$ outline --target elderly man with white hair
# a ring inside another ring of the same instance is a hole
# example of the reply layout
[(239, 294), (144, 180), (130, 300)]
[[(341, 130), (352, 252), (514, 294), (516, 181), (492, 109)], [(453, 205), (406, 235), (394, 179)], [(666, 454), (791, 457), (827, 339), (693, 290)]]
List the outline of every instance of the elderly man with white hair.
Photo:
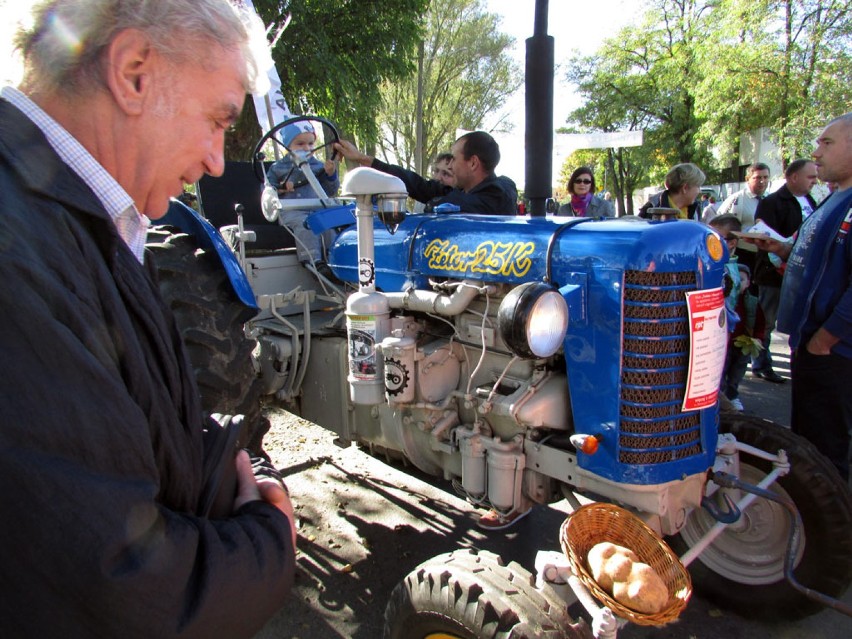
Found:
[[(0, 626), (7, 637), (250, 637), (280, 608), (293, 581), (295, 533), (291, 501), (273, 469), (254, 464), (245, 452), (214, 457), (206, 444), (224, 421), (202, 415), (197, 386), (178, 329), (152, 278), (143, 251), (148, 220), (162, 217), (185, 183), (224, 172), (224, 133), (239, 115), (250, 81), (248, 37), (242, 20), (226, 0), (52, 0), (35, 6), (33, 27), (19, 34), (16, 43), (24, 55), (25, 73), (20, 88), (5, 87), (0, 95), (0, 355), (5, 368), (0, 380), (0, 485), (0, 537), (4, 551), (1, 572)], [(207, 506), (216, 495), (215, 477), (236, 477), (218, 514)]]

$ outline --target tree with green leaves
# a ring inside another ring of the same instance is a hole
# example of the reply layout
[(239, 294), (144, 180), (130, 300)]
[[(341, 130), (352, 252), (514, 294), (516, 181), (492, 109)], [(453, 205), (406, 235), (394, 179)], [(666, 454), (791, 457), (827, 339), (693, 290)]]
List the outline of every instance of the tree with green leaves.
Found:
[(681, 162), (708, 163), (709, 155), (706, 148), (695, 143), (700, 122), (696, 111), (699, 76), (698, 59), (709, 28), (704, 17), (712, 7), (709, 3), (692, 0), (655, 0), (650, 2), (639, 26), (624, 27), (616, 36), (606, 40), (595, 55), (577, 59), (569, 66), (568, 79), (577, 85), (586, 103), (571, 114), (569, 120), (588, 131), (645, 130), (645, 144), (639, 149), (611, 149), (607, 154), (607, 166), (612, 175), (618, 213), (632, 211), (632, 191), (646, 180), (659, 181), (671, 165)]
[(704, 122), (700, 137), (708, 144), (721, 140), (729, 142), (724, 149), (736, 158), (740, 133), (763, 127), (769, 128), (779, 147), (782, 167), (795, 157), (807, 156), (812, 149), (814, 134), (826, 121), (848, 110), (852, 97), (849, 81), (849, 70), (852, 65), (852, 4), (847, 0), (723, 0), (714, 14), (718, 23), (705, 53), (702, 92), (706, 99), (699, 109)]
[[(843, 0), (655, 0), (648, 3), (640, 25), (624, 28), (616, 37), (606, 40), (594, 55), (575, 61), (567, 77), (577, 85), (585, 99), (584, 105), (572, 113), (570, 120), (586, 131), (645, 130), (644, 147), (611, 152), (615, 175), (623, 181), (628, 204), (632, 184), (659, 183), (671, 164), (687, 161), (698, 163), (712, 179), (720, 179), (722, 165), (730, 168), (727, 180), (734, 181), (739, 164), (750, 160), (739, 156), (741, 135), (766, 126), (779, 146), (782, 167), (791, 159), (809, 155), (817, 129), (828, 120), (847, 111), (852, 100), (848, 70), (852, 65), (852, 1)], [(631, 180), (618, 167), (616, 156), (630, 157), (633, 175)]]
[[(336, 123), (343, 133), (367, 147), (375, 145), (379, 136), (376, 117), (381, 101), (380, 89), (383, 83), (410, 76), (414, 69), (418, 43), (421, 39), (421, 20), (430, 0), (384, 0), (380, 3), (351, 0), (254, 0), (254, 5), (265, 25), (282, 25), (289, 13), (292, 19), (271, 53), (282, 82), (282, 91), (292, 112), (320, 115)], [(247, 159), (260, 134), (253, 106), (247, 104), (239, 121), (228, 138), (226, 156), (230, 159)]]
[(511, 94), (520, 86), (523, 76), (508, 53), (515, 40), (499, 31), (499, 16), (485, 11), (483, 0), (431, 0), (428, 11), (424, 17), (423, 39), (419, 51), (417, 69), (404, 78), (387, 80), (382, 87), (382, 104), (378, 114), (382, 132), (378, 145), (378, 155), (421, 173), (425, 171), (430, 160), (438, 153), (449, 150), (459, 128), (470, 130), (481, 128), (487, 116), (497, 112)]

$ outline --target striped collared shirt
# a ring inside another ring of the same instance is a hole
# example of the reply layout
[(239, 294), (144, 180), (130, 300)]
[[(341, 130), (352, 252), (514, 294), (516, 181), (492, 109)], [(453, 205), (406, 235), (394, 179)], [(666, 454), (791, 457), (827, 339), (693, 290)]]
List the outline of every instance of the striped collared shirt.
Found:
[(146, 234), (150, 221), (138, 211), (131, 197), (118, 183), (72, 135), (24, 94), (13, 87), (7, 86), (0, 89), (0, 96), (18, 109), (32, 121), (45, 135), (50, 145), (64, 162), (89, 186), (99, 199), (115, 225), (120, 235), (140, 263), (143, 263)]

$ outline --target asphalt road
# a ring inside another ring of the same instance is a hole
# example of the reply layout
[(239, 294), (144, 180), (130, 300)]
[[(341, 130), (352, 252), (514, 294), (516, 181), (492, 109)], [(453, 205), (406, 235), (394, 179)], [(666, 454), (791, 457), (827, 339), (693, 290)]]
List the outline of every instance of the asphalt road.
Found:
[[(334, 445), (332, 433), (279, 411), (272, 411), (273, 428), (266, 438), (266, 447), (286, 476), (296, 507), (299, 529), (296, 585), (290, 599), (255, 639), (377, 639), (381, 636), (384, 608), (393, 587), (420, 563), (436, 555), (460, 548), (490, 550), (531, 570), (537, 550), (559, 550), (558, 532), (565, 515), (563, 505), (536, 507), (530, 515), (507, 532), (486, 534), (474, 526), (479, 511), (449, 491), (449, 485), (379, 461), (353, 447), (341, 449)], [(695, 595), (677, 623), (661, 629), (631, 625), (619, 631), (620, 639), (658, 638), (663, 639), (845, 639), (852, 636), (852, 620), (831, 609), (795, 623), (770, 623), (755, 621), (719, 608)], [(746, 409), (785, 425), (789, 423), (789, 384), (777, 385), (747, 376), (741, 390)], [(789, 358), (784, 358), (783, 340), (777, 340), (776, 371), (789, 378)], [(852, 606), (852, 588), (843, 599)]]

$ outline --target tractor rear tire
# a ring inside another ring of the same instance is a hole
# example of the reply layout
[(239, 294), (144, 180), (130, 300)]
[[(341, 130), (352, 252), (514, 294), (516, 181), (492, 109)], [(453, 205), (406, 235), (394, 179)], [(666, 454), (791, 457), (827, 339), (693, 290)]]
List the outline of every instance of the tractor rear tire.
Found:
[(385, 614), (384, 639), (426, 639), (432, 637), (447, 639), (583, 639), (592, 636), (585, 623), (575, 624), (567, 613), (566, 603), (547, 587), (543, 590), (536, 589), (533, 575), (513, 561), (507, 567), (496, 554), (483, 551), (460, 550), (434, 557), (421, 564), (396, 586), (391, 595)]
[(256, 341), (247, 338), (242, 327), (251, 314), (236, 296), (225, 271), (217, 256), (200, 249), (193, 237), (165, 226), (149, 229), (146, 247), (152, 252), (158, 276), (161, 295), (173, 312), (182, 335), (198, 383), (203, 409), (206, 413), (244, 414), (244, 427), (238, 445), (262, 455), (262, 440), (271, 425), (261, 414), (260, 396), (261, 389), (251, 355)]
[[(797, 507), (804, 526), (803, 542), (796, 551), (798, 556), (794, 576), (800, 584), (834, 598), (841, 597), (852, 580), (852, 500), (848, 487), (828, 460), (807, 440), (774, 423), (757, 417), (739, 414), (722, 414), (720, 432), (732, 433), (738, 441), (772, 453), (782, 449), (786, 451), (791, 467), (790, 473), (773, 484), (770, 489), (790, 497)], [(783, 577), (783, 563), (791, 526), (788, 512), (780, 505), (759, 497), (742, 515), (740, 520), (723, 532), (689, 567), (697, 592), (724, 606), (749, 616), (767, 619), (797, 619), (819, 612), (823, 606), (799, 594)], [(702, 509), (691, 513), (684, 528), (670, 540), (675, 551), (682, 554), (716, 522)], [(741, 479), (755, 485), (772, 470), (771, 462), (740, 452)]]

